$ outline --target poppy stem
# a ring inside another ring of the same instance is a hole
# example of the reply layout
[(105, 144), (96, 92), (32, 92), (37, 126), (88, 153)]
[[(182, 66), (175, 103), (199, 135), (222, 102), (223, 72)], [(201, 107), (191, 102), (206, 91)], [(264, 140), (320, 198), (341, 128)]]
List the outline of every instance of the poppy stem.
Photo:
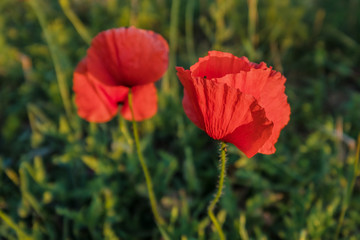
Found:
[(214, 198), (210, 203), (209, 207), (208, 208), (208, 214), (216, 229), (219, 235), (220, 239), (221, 240), (225, 240), (226, 238), (216, 217), (213, 211), (220, 198), (222, 194), (224, 184), (224, 180), (226, 176), (226, 160), (227, 162), (226, 155), (226, 147), (227, 147), (226, 143), (222, 142), (220, 144), (221, 148), (220, 149), (220, 158), (221, 162), (219, 180), (217, 192)]
[(138, 132), (137, 124), (135, 120), (134, 109), (133, 111), (132, 93), (130, 88), (128, 94), (128, 99), (129, 107), (131, 112), (132, 118), (133, 131), (135, 142), (138, 157), (145, 177), (151, 207), (156, 223), (164, 239), (170, 239), (163, 227), (165, 226), (165, 222), (164, 220), (159, 213), (158, 208), (157, 202), (154, 194), (152, 180), (147, 166), (141, 151), (140, 146)]

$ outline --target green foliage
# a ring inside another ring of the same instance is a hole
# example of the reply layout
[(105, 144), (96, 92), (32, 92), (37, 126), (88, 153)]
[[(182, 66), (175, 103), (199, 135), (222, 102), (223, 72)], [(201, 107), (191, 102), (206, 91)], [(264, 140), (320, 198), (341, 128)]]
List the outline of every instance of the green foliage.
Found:
[[(334, 239), (340, 227), (339, 239), (357, 239), (360, 233), (360, 186), (357, 178), (352, 188), (352, 179), (360, 173), (354, 173), (356, 138), (360, 130), (360, 31), (360, 1), (240, 0), (183, 0), (179, 1), (161, 0), (54, 1), (34, 0), (23, 1), (1, 0), (0, 8), (0, 239), (160, 239), (160, 234), (154, 222), (147, 196), (145, 181), (135, 153), (131, 124), (118, 117), (105, 124), (90, 124), (76, 116), (72, 90), (72, 72), (86, 52), (90, 38), (105, 29), (133, 25), (160, 33), (169, 41), (171, 59), (169, 72), (159, 84), (159, 110), (156, 116), (139, 124), (142, 151), (149, 166), (161, 212), (169, 224), (168, 229), (172, 239), (217, 239), (218, 235), (207, 216), (207, 207), (214, 194), (218, 175), (217, 144), (187, 119), (181, 107), (182, 92), (175, 74), (174, 66), (189, 66), (211, 49), (227, 51), (239, 56), (246, 55), (252, 61), (265, 61), (284, 74), (288, 79), (286, 92), (292, 109), (291, 121), (282, 133), (276, 146), (277, 152), (271, 156), (259, 155), (249, 160), (232, 145), (228, 150), (228, 176), (224, 193), (215, 212), (228, 239)], [(345, 208), (343, 223), (338, 221)]]

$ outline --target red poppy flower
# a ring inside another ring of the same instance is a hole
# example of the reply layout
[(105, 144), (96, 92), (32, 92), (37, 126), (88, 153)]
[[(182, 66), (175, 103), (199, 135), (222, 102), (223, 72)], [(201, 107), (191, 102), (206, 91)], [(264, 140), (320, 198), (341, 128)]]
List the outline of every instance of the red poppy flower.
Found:
[(231, 143), (235, 145), (250, 158), (257, 153), (272, 154), (276, 150), (274, 146), (280, 134), (281, 129), (288, 123), (290, 116), (290, 107), (287, 101), (287, 97), (284, 92), (286, 78), (264, 63), (256, 64), (251, 62), (245, 57), (238, 58), (229, 53), (210, 51), (206, 57), (202, 58), (188, 70), (177, 67), (177, 74), (184, 87), (183, 107), (188, 118), (212, 138)]
[(153, 32), (130, 27), (126, 28), (113, 29), (102, 32), (94, 38), (86, 56), (78, 65), (74, 73), (73, 82), (73, 89), (75, 93), (75, 101), (78, 108), (78, 112), (79, 116), (91, 122), (104, 122), (108, 121), (116, 115), (119, 109), (119, 104), (122, 105), (121, 109), (121, 113), (124, 118), (128, 120), (132, 120), (131, 114), (128, 103), (128, 92), (130, 87), (133, 94), (133, 104), (135, 120), (140, 121), (151, 117), (157, 112), (157, 97), (154, 82), (160, 79), (167, 69), (168, 61), (168, 46), (166, 41), (159, 35)]

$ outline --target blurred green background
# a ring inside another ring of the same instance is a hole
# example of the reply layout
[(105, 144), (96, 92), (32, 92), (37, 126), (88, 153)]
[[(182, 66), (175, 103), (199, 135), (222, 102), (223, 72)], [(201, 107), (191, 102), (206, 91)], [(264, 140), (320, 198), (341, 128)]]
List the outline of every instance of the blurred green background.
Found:
[(105, 124), (91, 124), (77, 117), (72, 89), (72, 72), (85, 54), (91, 40), (100, 31), (111, 28), (131, 25), (161, 33), (170, 43), (170, 67), (164, 78), (157, 83), (159, 98), (159, 110), (156, 116), (139, 124), (143, 151), (151, 173), (162, 214), (169, 223), (168, 229), (173, 239), (218, 239), (205, 210), (215, 191), (218, 171), (218, 145), (186, 118), (181, 105), (182, 89), (176, 76), (174, 66), (189, 67), (212, 49), (230, 52), (238, 56), (246, 56), (253, 62), (265, 61), (287, 77), (286, 90), (292, 113), (290, 122), (282, 132), (273, 155), (257, 155), (249, 160), (233, 146), (229, 146), (228, 180), (217, 213), (228, 239), (360, 239), (360, 183), (356, 169), (356, 141), (360, 126), (360, 0), (355, 0), (87, 0), (0, 0), (0, 239), (162, 239), (153, 219), (147, 196), (145, 181), (135, 153), (130, 123), (118, 117)]

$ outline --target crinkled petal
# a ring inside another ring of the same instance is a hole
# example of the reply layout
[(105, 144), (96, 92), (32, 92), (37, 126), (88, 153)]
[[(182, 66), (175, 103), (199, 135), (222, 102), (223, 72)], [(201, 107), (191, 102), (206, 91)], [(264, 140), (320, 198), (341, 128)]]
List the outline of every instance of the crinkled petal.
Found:
[(199, 104), (195, 99), (197, 99), (197, 96), (194, 84), (191, 76), (191, 72), (189, 70), (185, 70), (181, 67), (176, 67), (177, 73), (177, 75), (179, 78), (184, 87), (184, 95), (182, 103), (183, 103), (183, 106), (185, 113), (192, 122), (200, 128), (200, 129), (205, 130), (204, 120), (203, 117)]
[(261, 69), (252, 68), (247, 72), (244, 71), (236, 74), (230, 74), (226, 75), (221, 78), (219, 78), (213, 80), (220, 83), (224, 83), (233, 88), (239, 89), (240, 91), (253, 96), (258, 100), (259, 100), (262, 91), (268, 80), (271, 73), (271, 68)]
[(267, 119), (264, 109), (259, 106), (255, 101), (250, 108), (253, 120), (250, 123), (242, 125), (226, 136), (221, 140), (234, 144), (238, 148), (249, 158), (255, 155), (264, 144), (268, 140), (272, 133), (273, 123)]
[(228, 74), (233, 74), (238, 73), (242, 71), (249, 71), (250, 67), (249, 60), (245, 57), (239, 58), (229, 53), (225, 53), (216, 51), (209, 51), (208, 56), (199, 59), (197, 63), (190, 67), (190, 70), (193, 78), (199, 77), (203, 78), (206, 77), (207, 79), (216, 78), (220, 78)]
[(154, 82), (160, 79), (167, 69), (168, 63), (168, 45), (162, 36), (151, 31), (139, 29), (132, 27), (124, 28), (111, 29), (100, 33), (94, 38), (88, 51), (88, 64), (89, 77), (108, 85), (113, 86), (118, 86), (120, 85), (130, 87)]
[(250, 95), (244, 94), (237, 89), (231, 88), (227, 85), (222, 83), (217, 83), (211, 80), (200, 78), (191, 79), (189, 75), (189, 71), (186, 71), (181, 68), (177, 68), (179, 77), (184, 87), (186, 94), (183, 101), (184, 109), (190, 120), (202, 129), (206, 131), (209, 136), (215, 139), (220, 139), (231, 133), (237, 128), (252, 121), (252, 116), (249, 108), (256, 100)]
[[(141, 121), (152, 117), (156, 114), (157, 110), (157, 92), (154, 82), (149, 84), (133, 87), (132, 88), (132, 94), (133, 108), (136, 121)], [(132, 122), (132, 116), (129, 105), (127, 98), (121, 110), (121, 115), (126, 119)]]
[(249, 62), (250, 66), (253, 68), (257, 69), (261, 69), (265, 70), (268, 69), (267, 64), (264, 62), (260, 62), (259, 64), (251, 62)]
[(213, 80), (220, 83), (224, 83), (230, 86), (238, 89), (246, 94), (249, 94), (255, 97), (261, 107), (265, 108), (266, 116), (267, 118), (274, 123), (272, 135), (260, 150), (261, 153), (268, 154), (272, 154), (276, 150), (274, 146), (280, 134), (281, 129), (287, 124), (290, 118), (290, 107), (287, 101), (287, 97), (285, 94), (285, 88), (284, 84), (286, 80), (281, 74), (269, 68), (267, 68), (265, 63), (255, 65), (249, 72), (241, 72), (237, 74), (229, 74), (221, 78), (215, 79)]
[(244, 94), (238, 90), (231, 88), (225, 84), (219, 84), (212, 81), (197, 77), (195, 85), (198, 99), (204, 119), (205, 129), (209, 136), (215, 139), (219, 139), (232, 132), (239, 126), (250, 122), (252, 119), (249, 113), (249, 107), (255, 100), (252, 96)]
[(199, 115), (197, 114), (195, 109), (194, 108), (194, 103), (193, 103), (188, 95), (187, 91), (184, 91), (184, 96), (182, 102), (184, 110), (185, 113), (192, 122), (198, 127), (203, 130), (205, 130), (204, 127), (204, 123), (202, 115)]
[(285, 88), (284, 84), (286, 80), (286, 78), (276, 71), (272, 71), (269, 78), (264, 87), (261, 93), (259, 100), (260, 105), (266, 110), (266, 116), (274, 123), (274, 127), (271, 135), (269, 139), (260, 150), (261, 153), (266, 154), (272, 154), (276, 150), (274, 146), (278, 139), (281, 130), (286, 126), (290, 119), (290, 114), (291, 112), (290, 107), (287, 101), (287, 97), (285, 93)]
[(96, 82), (90, 80), (87, 75), (87, 71), (86, 58), (84, 58), (78, 65), (74, 73), (73, 80), (73, 89), (75, 93), (75, 102), (77, 106), (78, 110), (78, 115), (86, 120), (90, 122), (106, 122), (110, 120), (117, 114), (118, 108), (117, 101), (119, 101), (125, 97), (127, 93), (128, 89), (124, 87), (108, 87)]

